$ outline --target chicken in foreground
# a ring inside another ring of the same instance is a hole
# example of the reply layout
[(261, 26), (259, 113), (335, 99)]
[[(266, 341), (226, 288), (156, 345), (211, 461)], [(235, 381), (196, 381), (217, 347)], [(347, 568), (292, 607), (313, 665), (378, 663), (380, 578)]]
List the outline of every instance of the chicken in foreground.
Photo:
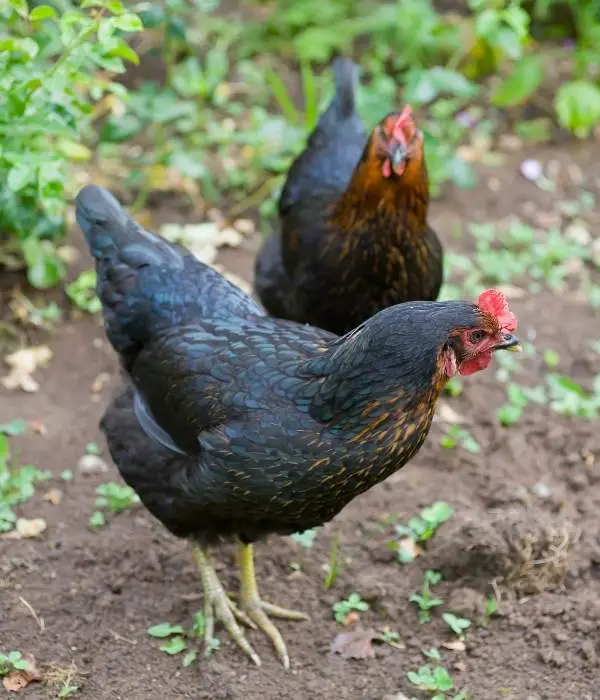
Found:
[[(476, 301), (418, 302), (388, 307), (342, 338), (316, 328), (269, 317), (250, 297), (186, 251), (143, 229), (129, 218), (112, 195), (99, 187), (87, 186), (77, 196), (76, 217), (96, 263), (98, 295), (102, 303), (106, 335), (120, 359), (128, 383), (107, 409), (101, 423), (113, 460), (126, 482), (137, 492), (146, 508), (174, 535), (190, 539), (204, 589), (206, 640), (210, 640), (217, 620), (257, 665), (260, 660), (238, 623), (260, 628), (268, 635), (285, 667), (290, 666), (286, 645), (270, 618), (306, 619), (304, 615), (261, 600), (254, 575), (253, 543), (271, 533), (287, 535), (329, 522), (348, 502), (402, 467), (419, 450), (429, 430), (437, 398), (450, 376), (472, 374), (489, 366), (495, 350), (519, 348), (513, 333), (517, 322), (501, 292), (487, 290)], [(228, 598), (212, 564), (209, 548), (225, 538), (235, 538), (239, 546), (240, 594), (236, 605)]]
[(385, 117), (368, 136), (355, 108), (356, 66), (350, 59), (338, 58), (333, 65), (336, 86), (333, 100), (320, 119), (304, 151), (292, 165), (279, 201), (281, 232), (267, 240), (257, 259), (255, 269), (255, 289), (264, 307), (274, 316), (311, 324), (339, 334), (344, 334), (387, 306), (407, 301), (437, 299), (442, 281), (442, 248), (437, 236), (427, 223), (429, 192), (422, 133), (417, 127), (410, 107)]

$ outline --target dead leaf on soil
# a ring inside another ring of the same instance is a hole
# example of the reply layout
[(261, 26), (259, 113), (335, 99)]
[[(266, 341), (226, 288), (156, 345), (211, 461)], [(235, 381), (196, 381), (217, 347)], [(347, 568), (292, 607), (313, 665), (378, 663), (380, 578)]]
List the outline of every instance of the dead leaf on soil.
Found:
[(350, 626), (356, 624), (360, 619), (360, 614), (356, 611), (350, 611), (344, 618), (342, 622), (343, 626)]
[(106, 472), (109, 468), (107, 463), (97, 455), (90, 454), (86, 454), (79, 459), (77, 465), (79, 471), (84, 474), (90, 474)]
[(26, 392), (37, 392), (39, 389), (39, 384), (33, 379), (32, 375), (38, 367), (46, 366), (52, 357), (52, 352), (48, 346), (43, 345), (20, 349), (13, 353), (5, 357), (5, 361), (11, 368), (11, 372), (2, 379), (3, 385), (9, 390), (14, 390), (19, 388)]
[(211, 221), (193, 225), (165, 224), (160, 230), (160, 235), (170, 241), (179, 243), (184, 246), (198, 259), (202, 262), (212, 266), (216, 260), (219, 249), (224, 246), (237, 247), (242, 244), (243, 238), (240, 232), (232, 228), (223, 228), (218, 222)]
[(91, 388), (91, 392), (95, 394), (102, 392), (106, 385), (110, 382), (111, 378), (111, 374), (107, 372), (102, 372), (95, 378), (92, 384)]
[(30, 426), (33, 431), (34, 432), (44, 437), (47, 433), (47, 426), (41, 421), (34, 420), (30, 422)]
[(20, 536), (22, 538), (31, 538), (36, 537), (43, 533), (47, 528), (47, 523), (45, 519), (41, 518), (28, 519), (26, 518), (17, 518), (15, 530)]
[(434, 422), (443, 422), (453, 424), (463, 424), (467, 422), (465, 418), (454, 409), (447, 403), (442, 400), (438, 401), (437, 409), (434, 415)]
[(48, 491), (43, 497), (43, 500), (47, 501), (54, 505), (57, 505), (61, 503), (63, 497), (63, 493), (60, 489), (54, 488)]
[(420, 548), (412, 537), (406, 537), (399, 540), (397, 545), (399, 554), (404, 554), (412, 560), (416, 559), (418, 557), (423, 553), (423, 549)]
[(464, 641), (460, 639), (454, 639), (446, 642), (442, 643), (442, 646), (446, 649), (454, 651), (466, 651), (466, 646)]
[(373, 640), (378, 636), (373, 628), (365, 629), (358, 626), (350, 631), (339, 633), (332, 642), (331, 649), (332, 653), (337, 653), (346, 659), (355, 659), (360, 660), (374, 657), (375, 653), (372, 644)]
[(38, 682), (42, 681), (42, 675), (38, 669), (33, 655), (24, 655), (23, 659), (28, 663), (27, 669), (18, 670), (14, 670), (7, 674), (3, 679), (3, 687), (9, 692), (17, 692), (33, 682)]

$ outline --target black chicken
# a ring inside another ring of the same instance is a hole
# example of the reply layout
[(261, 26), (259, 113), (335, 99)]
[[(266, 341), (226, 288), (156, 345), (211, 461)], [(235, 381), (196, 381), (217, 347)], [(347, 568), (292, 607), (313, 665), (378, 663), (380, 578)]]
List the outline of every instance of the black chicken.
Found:
[[(299, 620), (306, 616), (261, 601), (255, 581), (252, 542), (271, 533), (288, 534), (321, 525), (335, 516), (351, 500), (402, 467), (420, 448), (429, 430), (437, 397), (450, 375), (474, 373), (490, 364), (494, 350), (516, 348), (515, 319), (502, 295), (490, 289), (474, 304), (462, 301), (409, 303), (387, 308), (342, 338), (318, 329), (268, 317), (251, 298), (184, 250), (143, 229), (129, 218), (112, 195), (99, 187), (87, 186), (77, 195), (77, 219), (96, 262), (98, 295), (102, 301), (106, 333), (130, 381), (106, 411), (101, 424), (112, 456), (126, 482), (138, 493), (146, 508), (176, 536), (190, 538), (204, 587), (207, 640), (212, 637), (215, 618), (221, 621), (242, 649), (259, 665), (259, 659), (236, 621), (260, 627), (271, 639), (286, 668), (290, 664), (285, 644), (268, 615)], [(238, 539), (241, 586), (238, 608), (227, 597), (205, 549), (227, 536)]]
[(442, 281), (442, 248), (437, 236), (428, 224), (429, 189), (423, 146), (423, 136), (416, 126), (410, 107), (385, 117), (368, 136), (355, 108), (356, 66), (348, 59), (338, 58), (334, 63), (336, 90), (333, 100), (320, 119), (303, 152), (292, 164), (279, 201), (281, 233), (270, 238), (259, 253), (255, 268), (255, 287), (260, 300), (272, 315), (315, 325), (339, 334), (347, 332), (383, 308), (406, 301), (437, 299)]

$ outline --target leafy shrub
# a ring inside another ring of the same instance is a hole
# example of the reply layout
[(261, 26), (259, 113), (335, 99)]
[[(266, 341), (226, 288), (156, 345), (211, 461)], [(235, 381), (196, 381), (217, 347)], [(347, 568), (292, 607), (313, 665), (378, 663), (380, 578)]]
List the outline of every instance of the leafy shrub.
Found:
[(137, 56), (122, 37), (122, 32), (134, 32), (143, 28), (138, 15), (126, 11), (118, 0), (84, 0), (79, 8), (64, 1), (59, 8), (39, 4), (30, 11), (26, 0), (9, 0), (0, 8), (0, 68), (4, 98), (0, 103), (0, 178), (3, 184), (0, 194), (0, 239), (22, 255), (27, 266), (29, 280), (35, 287), (46, 288), (57, 283), (64, 274), (64, 266), (57, 254), (53, 243), (64, 233), (68, 176), (71, 164), (91, 159), (91, 151), (81, 142), (90, 135), (89, 127), (94, 113), (93, 104), (107, 93), (124, 94), (125, 89), (97, 69), (113, 74), (124, 72), (123, 60), (138, 62)]

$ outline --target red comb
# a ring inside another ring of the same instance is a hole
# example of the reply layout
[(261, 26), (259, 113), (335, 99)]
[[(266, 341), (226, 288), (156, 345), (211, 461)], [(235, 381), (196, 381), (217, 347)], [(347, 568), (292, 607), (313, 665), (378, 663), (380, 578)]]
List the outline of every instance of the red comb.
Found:
[(510, 311), (507, 299), (504, 294), (497, 290), (493, 289), (489, 289), (481, 293), (477, 303), (478, 307), (483, 311), (493, 314), (497, 319), (502, 329), (511, 332), (515, 330), (517, 326), (517, 317)]
[(402, 144), (406, 144), (409, 138), (414, 134), (410, 133), (407, 138), (407, 133), (403, 130), (409, 125), (414, 127), (412, 107), (407, 104), (404, 109), (396, 120), (392, 132), (392, 137)]

